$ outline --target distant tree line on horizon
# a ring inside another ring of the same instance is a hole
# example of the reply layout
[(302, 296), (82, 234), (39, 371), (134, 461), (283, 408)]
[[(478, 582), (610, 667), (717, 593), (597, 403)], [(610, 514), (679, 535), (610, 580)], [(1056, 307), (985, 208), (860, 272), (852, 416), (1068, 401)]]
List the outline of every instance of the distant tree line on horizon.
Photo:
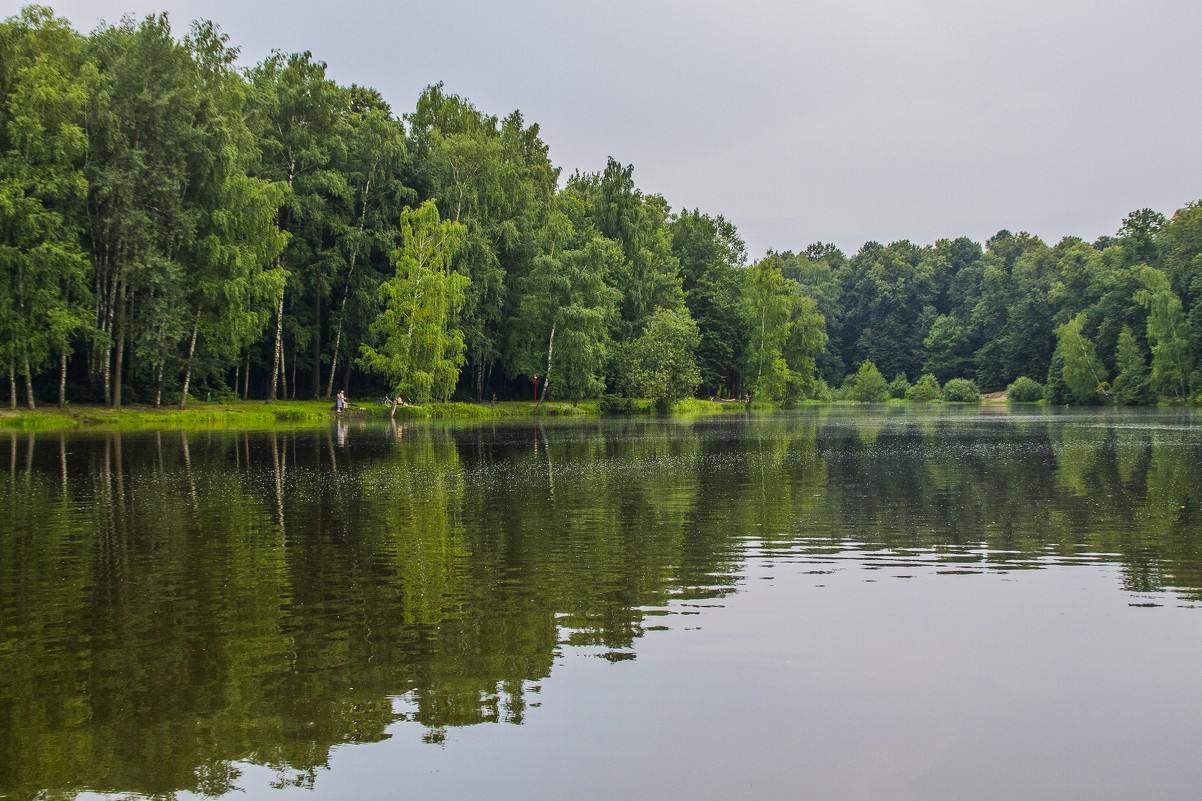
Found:
[(99, 27), (85, 36), (45, 7), (30, 6), (0, 24), (0, 353), (12, 407), (51, 398), (102, 403), (186, 403), (188, 398), (327, 398), (339, 388), (426, 400), (548, 397), (569, 400), (612, 395), (653, 398), (662, 409), (693, 395), (791, 402), (806, 399), (960, 398), (1011, 387), (1011, 396), (1062, 403), (1150, 403), (1202, 393), (1202, 204), (1190, 203), (1168, 218), (1147, 208), (1129, 214), (1116, 235), (1091, 243), (1069, 236), (1051, 247), (1032, 235), (1002, 231), (983, 244), (959, 237), (928, 245), (867, 243), (851, 256), (823, 243), (750, 261), (735, 226), (722, 216), (671, 208), (663, 197), (638, 190), (631, 167), (611, 159), (603, 171), (561, 177), (538, 130), (517, 111), (498, 119), (436, 85), (422, 92), (413, 111), (398, 117), (375, 89), (333, 83), (313, 55), (274, 53), (250, 69), (236, 68), (237, 51), (213, 23), (196, 22), (178, 39), (164, 14)]

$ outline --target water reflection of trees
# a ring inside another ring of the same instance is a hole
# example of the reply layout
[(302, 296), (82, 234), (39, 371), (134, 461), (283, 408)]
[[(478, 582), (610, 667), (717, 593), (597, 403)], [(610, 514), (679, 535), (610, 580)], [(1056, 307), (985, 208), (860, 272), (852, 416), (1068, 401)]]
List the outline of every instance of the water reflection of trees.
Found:
[(869, 448), (858, 442), (854, 418), (845, 428), (828, 428), (829, 497), (825, 510), (828, 521), (838, 521), (865, 545), (889, 548), (952, 549), (956, 561), (964, 561), (966, 547), (980, 546), (979, 560), (1003, 567), (1035, 566), (1046, 558), (1099, 558), (1120, 562), (1128, 590), (1146, 592), (1170, 589), (1191, 600), (1202, 596), (1202, 542), (1194, 508), (1202, 474), (1202, 448), (1195, 418), (1185, 411), (1181, 416), (1097, 418), (1066, 426), (1053, 415), (1000, 426), (989, 424), (967, 425), (952, 418), (901, 419)]
[(868, 418), (825, 412), (756, 422), (739, 419), (548, 426), (363, 428), (325, 434), (8, 435), (8, 474), (0, 489), (0, 519), (13, 521), (0, 540), (0, 794), (31, 798), (44, 789), (98, 788), (167, 796), (182, 789), (215, 795), (237, 786), (240, 761), (272, 766), (281, 785), (311, 783), (337, 743), (379, 741), (400, 718), (417, 721), (436, 742), (449, 726), (524, 720), (533, 693), (566, 647), (584, 646), (614, 659), (631, 658), (636, 641), (680, 598), (716, 597), (732, 591), (750, 540), (765, 555), (835, 547), (928, 551), (1003, 567), (1030, 565), (1047, 558), (1115, 558), (1131, 591), (1174, 590), (1191, 599), (1201, 594), (1202, 564), (1195, 510), (1202, 460), (1197, 430), (1128, 426), (1101, 418), (1091, 427), (1065, 426), (1047, 415), (1004, 426), (937, 416)]

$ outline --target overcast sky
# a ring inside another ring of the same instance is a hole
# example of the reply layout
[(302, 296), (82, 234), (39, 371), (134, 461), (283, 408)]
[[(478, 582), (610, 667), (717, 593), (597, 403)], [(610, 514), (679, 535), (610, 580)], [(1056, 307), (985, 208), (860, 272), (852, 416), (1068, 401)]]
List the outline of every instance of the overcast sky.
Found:
[[(674, 209), (697, 208), (735, 222), (754, 259), (768, 250), (798, 250), (815, 241), (833, 242), (851, 254), (868, 240), (929, 242), (965, 234), (981, 242), (1001, 228), (1029, 231), (1052, 243), (1069, 234), (1090, 240), (1116, 231), (1127, 211), (1148, 206), (1167, 214), (1202, 195), (1202, 3), (1197, 0), (826, 0), (741, 0), (723, 3), (677, 0), (514, 0), (503, 2), (452, 0), (290, 0), (62, 0), (48, 3), (83, 32), (129, 13), (169, 12), (177, 36), (196, 18), (212, 19), (242, 51), (243, 63), (254, 64), (272, 50), (313, 52), (339, 84), (359, 83), (380, 89), (398, 115), (411, 110), (422, 88), (438, 81), (485, 112), (502, 116), (515, 109), (537, 124), (562, 175), (602, 169), (608, 156), (634, 166), (638, 188), (665, 196)], [(23, 4), (0, 0), (7, 17)]]

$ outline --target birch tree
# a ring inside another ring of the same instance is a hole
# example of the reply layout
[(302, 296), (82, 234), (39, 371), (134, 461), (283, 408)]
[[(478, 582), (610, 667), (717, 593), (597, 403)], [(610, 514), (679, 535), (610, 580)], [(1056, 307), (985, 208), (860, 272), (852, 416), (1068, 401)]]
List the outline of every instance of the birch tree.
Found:
[(1148, 310), (1147, 329), (1148, 340), (1152, 353), (1151, 374), (1159, 392), (1181, 400), (1188, 399), (1193, 362), (1189, 339), (1189, 325), (1180, 299), (1173, 291), (1167, 277), (1162, 271), (1146, 266), (1139, 271), (1145, 287), (1134, 294), (1136, 301)]
[(384, 308), (370, 327), (376, 344), (362, 344), (359, 362), (364, 369), (383, 376), (399, 394), (411, 397), (420, 403), (435, 399), (446, 401), (454, 390), (464, 361), (465, 342), (462, 330), (457, 327), (457, 319), (470, 279), (452, 270), (452, 259), (464, 236), (464, 225), (441, 219), (434, 201), (426, 201), (415, 209), (405, 207), (401, 217), (401, 246), (394, 254), (396, 268), (394, 276), (380, 286), (380, 296)]

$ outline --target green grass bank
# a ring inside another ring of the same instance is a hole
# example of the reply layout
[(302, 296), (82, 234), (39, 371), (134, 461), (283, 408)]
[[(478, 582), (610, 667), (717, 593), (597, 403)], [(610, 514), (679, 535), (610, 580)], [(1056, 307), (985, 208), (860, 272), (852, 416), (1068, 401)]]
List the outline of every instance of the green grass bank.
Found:
[[(65, 411), (51, 405), (37, 409), (0, 410), (0, 430), (47, 431), (71, 429), (126, 430), (161, 429), (214, 430), (229, 429), (318, 428), (328, 425), (335, 417), (331, 401), (275, 401), (191, 402), (186, 409), (131, 404), (115, 410), (101, 405), (71, 404)], [(426, 419), (455, 420), (584, 416), (602, 415), (601, 402), (593, 400), (574, 403), (514, 401), (484, 403), (450, 402), (398, 407), (394, 419), (408, 421)], [(743, 410), (743, 404), (688, 400), (677, 405), (673, 413), (684, 415), (711, 414)], [(389, 418), (390, 408), (377, 402), (352, 401), (344, 414), (348, 418)], [(649, 415), (655, 413), (651, 401), (630, 401), (626, 414)]]

